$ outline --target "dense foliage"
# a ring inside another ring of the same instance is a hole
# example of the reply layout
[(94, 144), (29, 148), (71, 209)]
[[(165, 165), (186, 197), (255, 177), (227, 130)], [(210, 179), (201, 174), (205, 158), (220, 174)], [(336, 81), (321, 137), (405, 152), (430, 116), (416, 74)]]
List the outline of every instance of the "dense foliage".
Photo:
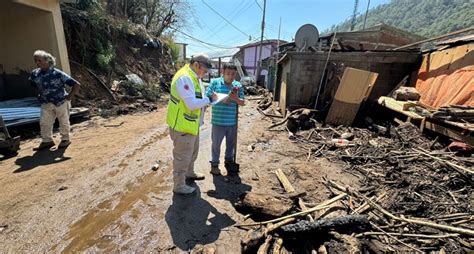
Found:
[[(366, 28), (380, 23), (384, 23), (426, 37), (431, 37), (444, 34), (472, 26), (474, 26), (474, 0), (392, 0), (390, 3), (377, 6), (369, 11), (366, 23)], [(329, 31), (350, 31), (350, 19), (348, 19), (340, 24), (332, 26)], [(359, 14), (356, 19), (355, 30), (362, 30), (365, 16), (365, 11), (359, 8)]]

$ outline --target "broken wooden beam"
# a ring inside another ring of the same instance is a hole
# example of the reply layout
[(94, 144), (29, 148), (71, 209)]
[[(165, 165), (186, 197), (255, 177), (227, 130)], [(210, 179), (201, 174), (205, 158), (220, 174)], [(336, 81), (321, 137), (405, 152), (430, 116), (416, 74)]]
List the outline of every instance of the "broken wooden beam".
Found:
[[(275, 171), (275, 173), (276, 175), (279, 180), (284, 188), (286, 192), (291, 193), (295, 192), (295, 190), (282, 170), (280, 168)], [(308, 209), (301, 198), (298, 198), (298, 204), (302, 211), (304, 211), (308, 210)], [(310, 221), (313, 221), (313, 219), (311, 215), (309, 213), (307, 216)]]
[(344, 216), (335, 218), (326, 218), (320, 219), (316, 221), (311, 222), (303, 220), (293, 224), (286, 225), (281, 227), (281, 235), (292, 238), (304, 238), (313, 239), (319, 235), (324, 235), (331, 231), (335, 231), (341, 233), (346, 233), (346, 234), (363, 232), (370, 228), (369, 220), (368, 220), (367, 216), (361, 215), (348, 215)]

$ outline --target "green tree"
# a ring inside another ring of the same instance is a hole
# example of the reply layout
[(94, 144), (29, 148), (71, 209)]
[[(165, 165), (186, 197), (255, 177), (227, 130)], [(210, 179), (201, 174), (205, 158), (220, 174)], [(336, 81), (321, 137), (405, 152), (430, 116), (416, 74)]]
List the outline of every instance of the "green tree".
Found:
[[(474, 9), (472, 0), (392, 0), (391, 2), (371, 9), (368, 14), (366, 28), (381, 23), (383, 23), (427, 37), (432, 37), (444, 34), (472, 26), (474, 26)], [(339, 24), (331, 26), (326, 32), (340, 31), (350, 31), (350, 21), (347, 20)], [(356, 29), (362, 29), (365, 16), (365, 13), (358, 16), (356, 20)]]

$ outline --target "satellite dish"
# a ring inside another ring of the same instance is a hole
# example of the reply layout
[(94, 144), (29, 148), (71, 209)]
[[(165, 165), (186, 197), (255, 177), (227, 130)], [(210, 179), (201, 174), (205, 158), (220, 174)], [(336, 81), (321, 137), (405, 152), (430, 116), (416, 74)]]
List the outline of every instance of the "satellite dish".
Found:
[(309, 47), (314, 46), (318, 43), (319, 35), (318, 29), (313, 25), (311, 24), (305, 24), (298, 29), (295, 35), (295, 44), (300, 51), (303, 51), (308, 50)]

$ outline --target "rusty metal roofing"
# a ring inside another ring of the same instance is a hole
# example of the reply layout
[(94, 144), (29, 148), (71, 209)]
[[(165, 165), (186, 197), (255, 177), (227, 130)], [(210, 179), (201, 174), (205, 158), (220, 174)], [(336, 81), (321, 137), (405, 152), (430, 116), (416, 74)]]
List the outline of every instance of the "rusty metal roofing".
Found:
[(474, 42), (424, 54), (422, 64), (419, 70), (418, 77), (416, 84), (416, 88), (421, 95), (420, 102), (425, 105), (435, 108), (452, 105), (474, 106)]

